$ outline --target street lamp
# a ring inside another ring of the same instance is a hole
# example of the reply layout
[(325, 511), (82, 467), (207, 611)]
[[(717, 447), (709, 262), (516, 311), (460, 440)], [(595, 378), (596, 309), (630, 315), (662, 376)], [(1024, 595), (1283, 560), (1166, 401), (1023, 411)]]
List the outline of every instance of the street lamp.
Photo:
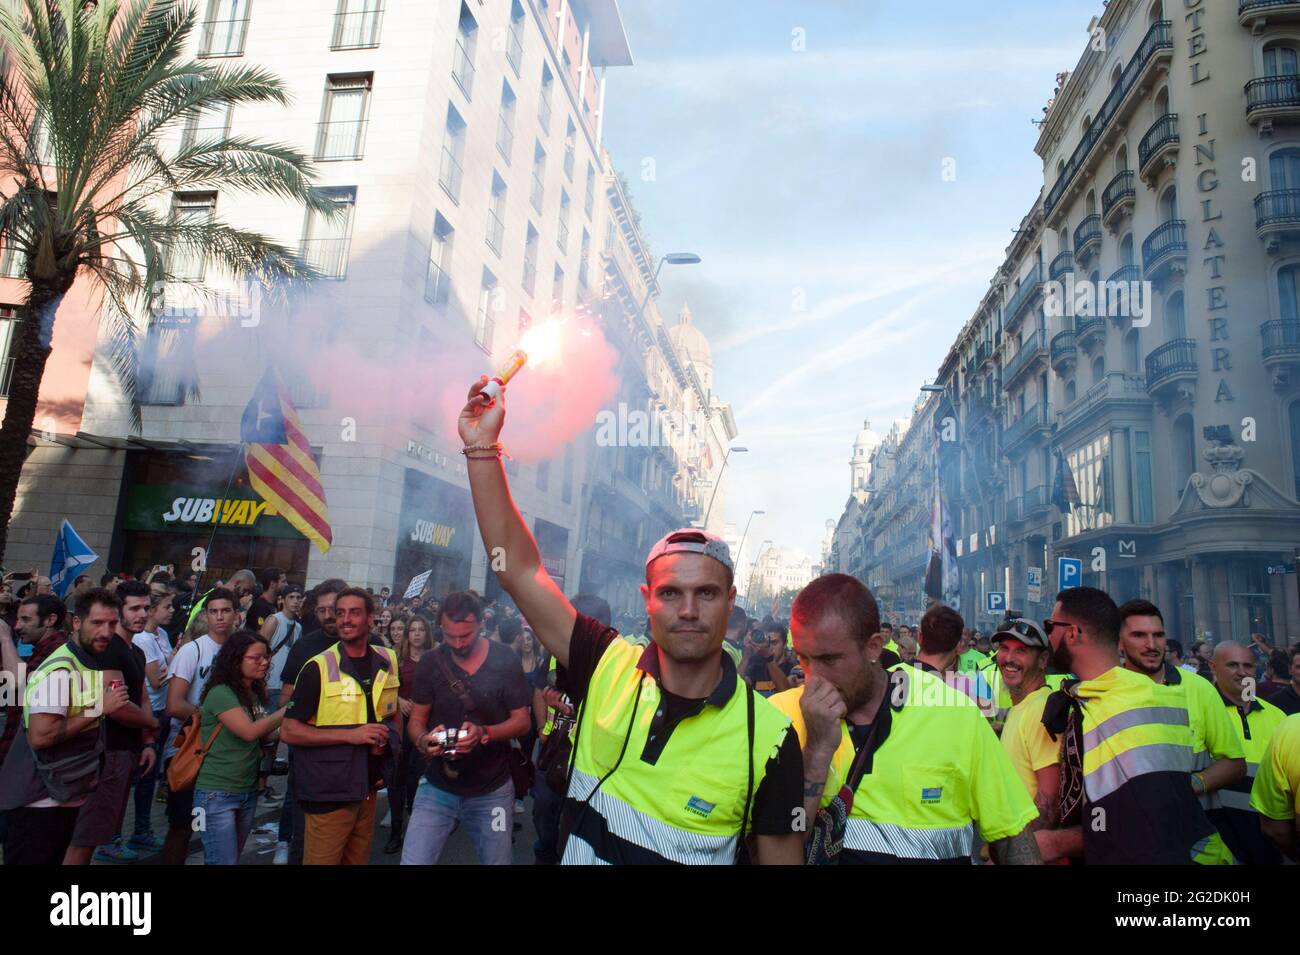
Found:
[(745, 595), (746, 603), (752, 606), (754, 602), (752, 598), (754, 582), (764, 550), (764, 545), (773, 545), (772, 539), (766, 539), (760, 543), (760, 550), (756, 555), (752, 564)]
[(753, 516), (766, 514), (764, 510), (752, 510), (737, 548), (736, 560), (739, 560), (743, 549), (743, 545)]
[(649, 300), (654, 286), (657, 282), (659, 274), (665, 262), (674, 265), (689, 265), (698, 264), (702, 261), (698, 254), (688, 253), (670, 253), (661, 257), (657, 264), (654, 274), (654, 279), (648, 286), (647, 291), (638, 311), (643, 314)]
[(721, 481), (722, 474), (725, 469), (730, 453), (736, 452), (741, 453), (750, 451), (747, 447), (731, 447), (724, 455), (724, 460), (714, 481), (713, 491), (701, 526), (707, 529), (707, 522), (711, 512), (711, 508)]

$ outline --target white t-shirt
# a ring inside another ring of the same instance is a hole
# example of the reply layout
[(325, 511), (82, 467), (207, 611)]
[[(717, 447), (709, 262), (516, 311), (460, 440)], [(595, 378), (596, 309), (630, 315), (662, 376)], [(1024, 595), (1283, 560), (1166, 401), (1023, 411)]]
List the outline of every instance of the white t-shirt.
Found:
[[(54, 714), (66, 717), (72, 697), (72, 677), (67, 669), (59, 669), (49, 674), (44, 680), (40, 688), (41, 692), (27, 708), (29, 719), (31, 714)], [(47, 797), (28, 804), (27, 808), (49, 808), (58, 807), (71, 808), (81, 806), (90, 797), (86, 796), (66, 803), (60, 803), (51, 797)]]
[[(172, 662), (170, 676), (188, 681), (186, 701), (197, 709), (204, 689), (212, 671), (213, 662), (221, 646), (207, 635), (202, 635), (198, 639), (184, 645), (176, 652)], [(173, 719), (164, 751), (164, 759), (175, 754), (174, 741), (185, 721)]]
[(159, 663), (163, 674), (163, 681), (158, 689), (154, 689), (146, 677), (146, 686), (152, 711), (158, 712), (165, 709), (169, 676), (168, 667), (174, 651), (164, 629), (156, 632), (144, 631), (134, 636), (133, 642), (144, 654), (146, 663)]
[[(291, 648), (302, 635), (301, 621), (292, 620), (282, 611), (278, 611), (272, 616), (276, 623), (276, 630), (270, 641), (271, 649), (279, 648), (272, 657), (267, 677), (267, 690), (278, 691), (283, 685), (282, 672)], [(293, 640), (284, 639), (291, 625), (294, 629)]]

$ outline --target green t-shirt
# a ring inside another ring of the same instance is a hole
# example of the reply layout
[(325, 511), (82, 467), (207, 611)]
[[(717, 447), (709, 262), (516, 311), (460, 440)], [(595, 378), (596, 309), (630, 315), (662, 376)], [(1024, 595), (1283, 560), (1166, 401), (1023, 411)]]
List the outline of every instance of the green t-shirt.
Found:
[(959, 656), (958, 661), (958, 672), (975, 672), (989, 659), (986, 655), (975, 649), (971, 648)]
[[(198, 790), (238, 793), (248, 793), (256, 789), (261, 755), (261, 741), (244, 741), (228, 728), (223, 728), (202, 762), (196, 785)], [(211, 688), (202, 704), (201, 742), (206, 746), (219, 723), (219, 714), (242, 706), (230, 686), (220, 685)], [(260, 704), (249, 717), (254, 721), (266, 715)]]

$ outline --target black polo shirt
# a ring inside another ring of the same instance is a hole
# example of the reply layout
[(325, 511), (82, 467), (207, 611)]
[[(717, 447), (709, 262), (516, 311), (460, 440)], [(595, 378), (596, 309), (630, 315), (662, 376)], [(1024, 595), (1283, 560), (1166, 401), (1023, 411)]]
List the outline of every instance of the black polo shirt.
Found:
[(1300, 696), (1292, 685), (1288, 685), (1282, 690), (1270, 697), (1266, 700), (1288, 715), (1293, 715), (1300, 712)]
[[(797, 735), (791, 726), (777, 752), (767, 763), (764, 775), (754, 795), (752, 814), (752, 832), (761, 835), (789, 835), (803, 805), (803, 763)], [(659, 647), (653, 641), (644, 649), (637, 668), (654, 679), (660, 690), (660, 705), (652, 721), (646, 744), (639, 758), (652, 765), (659, 759), (677, 726), (684, 720), (697, 716), (708, 706), (720, 708), (730, 701), (739, 679), (729, 653), (721, 652), (722, 674), (718, 684), (706, 699), (690, 699), (670, 693), (660, 683)], [(579, 612), (576, 618), (569, 648), (569, 665), (557, 668), (557, 686), (568, 694), (576, 707), (584, 698), (597, 665), (604, 652), (619, 636), (618, 632)], [(754, 706), (771, 705), (757, 698)]]

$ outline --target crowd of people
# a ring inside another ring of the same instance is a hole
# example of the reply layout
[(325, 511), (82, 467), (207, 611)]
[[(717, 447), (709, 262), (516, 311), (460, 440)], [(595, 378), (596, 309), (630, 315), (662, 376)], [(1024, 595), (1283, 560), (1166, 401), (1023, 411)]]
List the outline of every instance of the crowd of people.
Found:
[[(544, 570), (536, 543), (514, 505), (499, 454), (503, 407), (477, 398), (478, 384), (460, 419), (479, 529), (488, 552), (505, 552), (497, 600), (466, 591), (405, 599), (328, 578), (304, 593), (281, 569), (241, 570), (206, 590), (164, 568), (77, 582), (66, 604), (35, 574), (0, 614), (0, 653), (10, 694), (0, 744), (0, 794), (5, 864), (122, 862), (159, 852), (164, 863), (183, 864), (197, 834), (206, 865), (239, 863), (261, 807), (278, 808), (274, 864), (368, 864), (377, 828), (390, 830), (382, 851), (406, 865), (437, 863), (458, 826), (483, 864), (509, 864), (520, 814), (532, 806), (536, 863), (951, 864), (1272, 864), (1300, 861), (1300, 645), (1198, 640), (1187, 650), (1166, 632), (1161, 608), (1144, 599), (1120, 603), (1091, 586), (1062, 591), (1041, 623), (1011, 612), (990, 635), (971, 630), (957, 611), (935, 602), (914, 625), (885, 622), (864, 583), (843, 573), (819, 576), (796, 596), (787, 619), (752, 617), (735, 604), (734, 569), (726, 542), (697, 527), (664, 536), (645, 558), (645, 619), (613, 618), (608, 602), (590, 593), (567, 598)], [(154, 798), (166, 802), (166, 832), (152, 830)]]

